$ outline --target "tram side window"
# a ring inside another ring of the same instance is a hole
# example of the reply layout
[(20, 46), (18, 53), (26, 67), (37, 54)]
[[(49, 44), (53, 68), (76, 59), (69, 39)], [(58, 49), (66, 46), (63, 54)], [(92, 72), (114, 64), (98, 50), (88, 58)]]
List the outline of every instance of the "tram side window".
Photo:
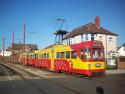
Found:
[(64, 58), (65, 55), (64, 54), (66, 53), (62, 52), (61, 51), (61, 55), (60, 58)]
[(42, 58), (42, 54), (37, 55), (40, 57), (38, 58)]
[(46, 53), (44, 53), (44, 58), (46, 58)]
[(42, 60), (44, 56), (42, 53), (41, 56)]
[(69, 59), (70, 57), (70, 51), (66, 51), (66, 58)]
[(32, 58), (34, 59), (35, 58), (35, 54), (34, 53)]
[(60, 58), (60, 52), (57, 52), (56, 54), (56, 58)]
[(77, 52), (76, 51), (72, 51), (71, 54), (71, 58), (73, 59), (77, 59)]
[(49, 53), (47, 53), (46, 56), (46, 58), (49, 58)]
[(35, 58), (38, 58), (38, 54), (35, 54)]
[(31, 55), (31, 58), (33, 58), (33, 55)]

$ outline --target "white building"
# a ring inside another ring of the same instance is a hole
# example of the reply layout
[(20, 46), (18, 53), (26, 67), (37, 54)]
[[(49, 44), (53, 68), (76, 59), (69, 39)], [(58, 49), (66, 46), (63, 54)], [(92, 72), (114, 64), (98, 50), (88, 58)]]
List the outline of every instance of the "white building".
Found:
[(118, 49), (117, 53), (118, 51), (119, 56), (125, 56), (125, 43)]
[(105, 52), (105, 56), (106, 58), (110, 58), (110, 56), (108, 56), (108, 53), (113, 52), (117, 52), (117, 37), (118, 35), (105, 29), (100, 26), (100, 18), (97, 16), (96, 15), (95, 22), (96, 23), (89, 23), (80, 27), (76, 28), (66, 35), (64, 39), (63, 44), (73, 44), (87, 41), (96, 40), (102, 41), (102, 42), (104, 46)]
[(11, 51), (9, 51), (5, 49), (3, 52), (3, 49), (0, 53), (1, 56), (4, 56), (2, 55), (7, 56), (11, 56)]

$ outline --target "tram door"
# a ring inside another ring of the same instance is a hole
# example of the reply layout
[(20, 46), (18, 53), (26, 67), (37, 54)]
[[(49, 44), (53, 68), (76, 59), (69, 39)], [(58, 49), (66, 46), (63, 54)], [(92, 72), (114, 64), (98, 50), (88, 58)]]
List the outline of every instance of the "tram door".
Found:
[(72, 63), (73, 66), (72, 67), (76, 69), (78, 68), (78, 62), (77, 57), (78, 59), (77, 55), (78, 57), (78, 52), (76, 51), (71, 51), (71, 58), (73, 65)]
[(51, 58), (51, 69), (49, 70), (54, 71), (54, 47), (52, 47), (51, 54), (52, 55)]

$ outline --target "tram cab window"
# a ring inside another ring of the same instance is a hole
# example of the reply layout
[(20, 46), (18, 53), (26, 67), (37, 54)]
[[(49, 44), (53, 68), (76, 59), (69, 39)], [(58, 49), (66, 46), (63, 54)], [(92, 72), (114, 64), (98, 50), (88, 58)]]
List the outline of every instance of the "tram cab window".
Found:
[(69, 59), (70, 57), (70, 51), (66, 51), (66, 58)]
[(84, 54), (83, 49), (81, 49), (80, 54), (80, 58), (83, 59), (84, 59), (83, 56), (84, 58)]
[(73, 59), (77, 59), (77, 52), (76, 51), (72, 51), (71, 54), (71, 58)]
[(85, 60), (90, 60), (91, 59), (90, 48), (84, 48), (84, 54), (85, 58), (84, 56)]
[(103, 50), (100, 48), (95, 48), (91, 49), (93, 50), (93, 60), (101, 59), (105, 59), (104, 58)]

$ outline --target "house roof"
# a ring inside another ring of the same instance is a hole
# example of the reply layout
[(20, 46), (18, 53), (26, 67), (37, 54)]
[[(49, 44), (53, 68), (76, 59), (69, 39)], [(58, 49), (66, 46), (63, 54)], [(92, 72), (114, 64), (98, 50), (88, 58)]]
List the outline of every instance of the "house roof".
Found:
[(125, 47), (125, 43), (121, 45), (117, 50), (118, 51), (121, 47)]
[(66, 35), (64, 39), (70, 38), (76, 36), (76, 35), (87, 34), (93, 33), (94, 34), (104, 34), (111, 35), (118, 36), (118, 35), (101, 27), (97, 27), (97, 25), (93, 23), (89, 23), (80, 27), (76, 28)]
[[(26, 47), (29, 47), (32, 51), (34, 49), (38, 49), (37, 45), (35, 44), (26, 44)], [(14, 50), (22, 50), (23, 44), (14, 44)]]

